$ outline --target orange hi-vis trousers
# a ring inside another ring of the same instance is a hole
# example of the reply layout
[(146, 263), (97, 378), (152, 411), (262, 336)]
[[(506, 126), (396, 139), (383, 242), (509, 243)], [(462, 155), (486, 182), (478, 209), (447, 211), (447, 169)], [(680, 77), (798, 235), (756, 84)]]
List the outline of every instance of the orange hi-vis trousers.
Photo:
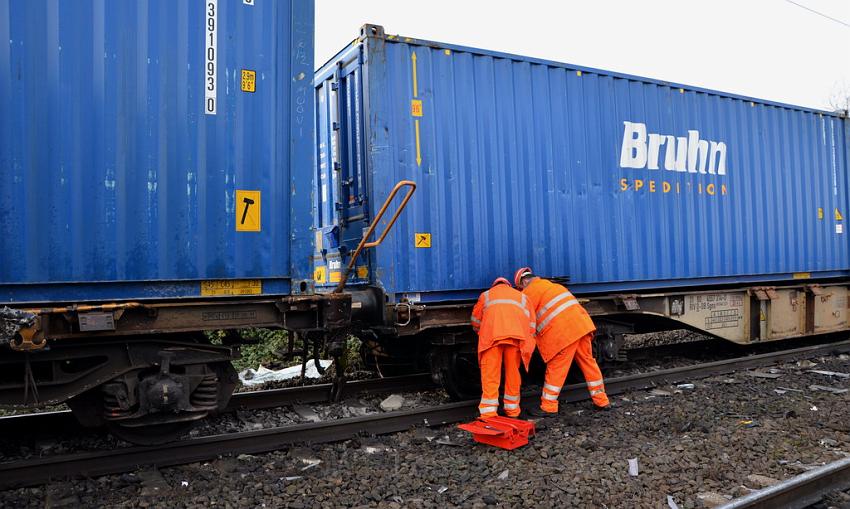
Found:
[(570, 344), (553, 357), (546, 365), (545, 380), (541, 400), (541, 409), (546, 412), (558, 413), (558, 398), (574, 358), (583, 373), (594, 404), (599, 407), (606, 407), (610, 403), (605, 392), (602, 373), (592, 354), (592, 340), (595, 334), (591, 333)]
[(520, 394), (521, 378), (519, 369), (521, 361), (521, 352), (519, 347), (509, 342), (502, 342), (480, 353), (479, 360), (481, 375), (482, 395), (479, 406), (480, 417), (496, 417), (499, 403), (499, 390), (503, 365), (505, 376), (503, 403), (505, 414), (510, 417), (517, 417), (520, 412)]

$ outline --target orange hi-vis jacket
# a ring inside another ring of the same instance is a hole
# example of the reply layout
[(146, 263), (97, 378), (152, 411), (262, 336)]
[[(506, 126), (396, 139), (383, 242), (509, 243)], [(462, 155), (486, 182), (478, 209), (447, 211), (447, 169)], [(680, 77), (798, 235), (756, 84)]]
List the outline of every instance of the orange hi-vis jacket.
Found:
[(537, 346), (544, 361), (547, 362), (567, 346), (586, 335), (594, 332), (596, 328), (587, 312), (569, 290), (563, 286), (542, 278), (536, 278), (523, 289), (523, 294), (528, 296), (531, 306), (535, 313), (534, 317), (536, 322)]
[(473, 328), (479, 335), (478, 349), (479, 361), (482, 352), (500, 343), (509, 342), (520, 348), (524, 364), (527, 367), (535, 347), (534, 333), (535, 327), (533, 308), (530, 304), (530, 299), (520, 292), (507, 284), (499, 284), (482, 293), (473, 309), (471, 320)]

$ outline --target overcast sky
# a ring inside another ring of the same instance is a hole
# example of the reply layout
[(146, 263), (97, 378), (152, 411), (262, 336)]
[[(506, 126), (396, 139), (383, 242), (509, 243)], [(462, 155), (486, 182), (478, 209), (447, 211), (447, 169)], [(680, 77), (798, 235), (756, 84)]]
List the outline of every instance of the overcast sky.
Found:
[(791, 0), (647, 0), (643, 1), (445, 0), (411, 1), (399, 0), (316, 0), (316, 63), (318, 67), (355, 38), (362, 23), (382, 24), (388, 33), (519, 54), (644, 76), (799, 105), (829, 109), (830, 98), (840, 91), (850, 97), (850, 0), (792, 0), (841, 22), (831, 20), (793, 4)]

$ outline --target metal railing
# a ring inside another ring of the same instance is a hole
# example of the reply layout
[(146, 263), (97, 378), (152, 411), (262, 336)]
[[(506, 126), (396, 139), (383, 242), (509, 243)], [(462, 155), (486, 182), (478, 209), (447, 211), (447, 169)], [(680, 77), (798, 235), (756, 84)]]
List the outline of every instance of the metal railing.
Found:
[[(388, 196), (352, 255), (351, 259), (346, 269), (333, 293), (341, 293), (345, 286), (352, 269), (353, 269), (360, 254), (363, 249), (375, 247), (379, 246), (383, 241), (412, 197), (416, 189), (416, 183), (409, 180), (404, 180), (397, 183)], [(368, 242), (374, 231), (386, 212), (395, 197), (404, 186), (409, 188), (397, 210), (390, 220), (382, 234), (374, 241)]]

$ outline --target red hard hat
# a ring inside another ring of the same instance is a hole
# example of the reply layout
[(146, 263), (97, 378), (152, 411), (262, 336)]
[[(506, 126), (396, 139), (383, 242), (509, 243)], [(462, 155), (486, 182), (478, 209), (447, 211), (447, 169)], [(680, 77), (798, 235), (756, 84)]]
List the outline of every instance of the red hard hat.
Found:
[(521, 281), (523, 277), (533, 274), (531, 267), (524, 267), (517, 270), (514, 277), (514, 283), (517, 288), (521, 288)]
[(506, 284), (510, 286), (510, 281), (503, 277), (497, 277), (499, 278), (495, 279), (491, 285), (491, 287), (495, 286), (499, 284)]

